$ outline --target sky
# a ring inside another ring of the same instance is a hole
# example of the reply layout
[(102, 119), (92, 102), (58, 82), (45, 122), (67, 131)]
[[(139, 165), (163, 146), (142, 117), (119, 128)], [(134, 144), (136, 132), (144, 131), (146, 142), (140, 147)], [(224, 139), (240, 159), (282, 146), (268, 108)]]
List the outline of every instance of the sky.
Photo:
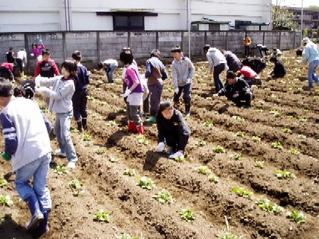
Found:
[[(302, 1), (302, 0), (272, 0), (273, 4), (276, 4), (276, 1), (280, 2), (282, 6), (283, 5), (297, 7), (301, 7)], [(304, 8), (305, 7), (307, 7), (311, 5), (315, 5), (319, 6), (319, 0), (303, 0)]]

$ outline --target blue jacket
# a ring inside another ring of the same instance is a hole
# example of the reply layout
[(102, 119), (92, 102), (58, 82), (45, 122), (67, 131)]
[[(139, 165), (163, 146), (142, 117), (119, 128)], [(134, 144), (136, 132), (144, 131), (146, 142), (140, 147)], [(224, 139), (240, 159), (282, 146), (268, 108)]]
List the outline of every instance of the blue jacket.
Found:
[(81, 64), (78, 64), (77, 71), (77, 77), (75, 79), (75, 90), (76, 92), (81, 91), (87, 89), (88, 86), (90, 82), (89, 75), (89, 73), (86, 67)]
[(309, 42), (305, 47), (303, 54), (304, 60), (310, 63), (316, 60), (319, 60), (319, 51), (318, 47), (315, 43), (311, 42)]

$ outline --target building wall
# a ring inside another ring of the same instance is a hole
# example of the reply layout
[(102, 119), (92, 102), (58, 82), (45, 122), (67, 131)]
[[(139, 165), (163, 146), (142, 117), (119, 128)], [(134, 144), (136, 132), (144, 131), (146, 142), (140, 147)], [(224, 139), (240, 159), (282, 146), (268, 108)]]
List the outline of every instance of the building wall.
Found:
[[(97, 16), (96, 12), (101, 11), (105, 12), (118, 11), (145, 11), (158, 13), (158, 16), (152, 17), (145, 17), (145, 30), (187, 30), (187, 17), (186, 0), (138, 0), (134, 1), (122, 0), (70, 0), (70, 6), (71, 16), (70, 20), (71, 30), (113, 30), (113, 21), (111, 16)], [(39, 0), (16, 0), (12, 1), (0, 1), (0, 32), (37, 32), (66, 30), (66, 26), (64, 0), (51, 0), (47, 1)], [(256, 22), (271, 22), (271, 0), (191, 0), (192, 21), (200, 20), (204, 17), (208, 17), (218, 21), (231, 21), (234, 26), (235, 20), (244, 20)]]

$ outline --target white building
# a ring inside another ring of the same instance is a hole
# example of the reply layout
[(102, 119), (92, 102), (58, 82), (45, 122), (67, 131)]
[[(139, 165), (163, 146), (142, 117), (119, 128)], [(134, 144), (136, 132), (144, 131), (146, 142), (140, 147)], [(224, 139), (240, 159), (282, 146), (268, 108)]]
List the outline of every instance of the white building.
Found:
[[(230, 25), (239, 27), (240, 23), (245, 23), (249, 25), (266, 25), (271, 23), (271, 0), (89, 0), (0, 0), (0, 32), (30, 32), (63, 31), (70, 30), (75, 31), (98, 30), (105, 31), (130, 30), (134, 31), (139, 30), (186, 30), (188, 25), (188, 8), (190, 11), (190, 22), (196, 22), (199, 30), (209, 30), (211, 27), (207, 24), (207, 20), (221, 23), (230, 22)], [(189, 9), (187, 3), (189, 1)], [(199, 23), (203, 20), (203, 24)]]

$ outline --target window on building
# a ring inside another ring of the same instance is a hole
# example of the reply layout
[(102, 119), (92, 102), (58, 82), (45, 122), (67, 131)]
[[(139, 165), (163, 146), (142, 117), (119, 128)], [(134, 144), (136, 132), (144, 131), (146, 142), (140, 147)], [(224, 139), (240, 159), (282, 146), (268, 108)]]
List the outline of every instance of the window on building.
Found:
[(144, 16), (136, 15), (121, 15), (117, 16), (113, 16), (113, 22), (114, 28), (113, 26), (114, 31), (132, 31), (144, 30)]

